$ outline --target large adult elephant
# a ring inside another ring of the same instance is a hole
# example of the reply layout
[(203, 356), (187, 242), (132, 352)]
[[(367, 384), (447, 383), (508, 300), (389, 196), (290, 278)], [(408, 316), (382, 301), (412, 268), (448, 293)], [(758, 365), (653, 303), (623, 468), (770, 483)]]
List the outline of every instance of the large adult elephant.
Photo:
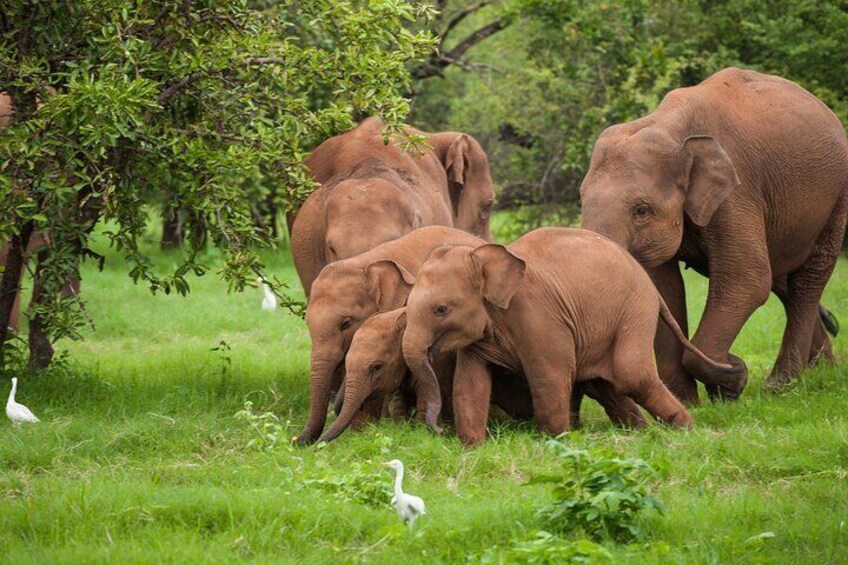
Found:
[(848, 143), (841, 121), (817, 98), (789, 80), (731, 67), (717, 73), (697, 86), (671, 91), (654, 112), (638, 120), (608, 128), (597, 140), (588, 172), (582, 184), (583, 227), (602, 233), (627, 248), (646, 267), (684, 331), (686, 327), (685, 289), (678, 265), (680, 261), (709, 278), (709, 292), (701, 322), (692, 340), (708, 357), (735, 365), (732, 375), (715, 371), (678, 345), (663, 328), (657, 338), (657, 359), (662, 378), (679, 398), (697, 402), (697, 380), (704, 382), (711, 397), (737, 398), (747, 382), (747, 365), (728, 351), (746, 320), (774, 292), (784, 304), (787, 322), (780, 352), (765, 386), (776, 390), (791, 381), (821, 353), (830, 354), (830, 343), (820, 321), (820, 298), (835, 265), (844, 234), (848, 204)]
[(432, 225), (452, 226), (486, 240), (490, 239), (489, 216), (494, 200), (493, 186), (486, 154), (474, 138), (462, 132), (426, 133), (407, 127), (408, 132), (425, 136), (429, 146), (419, 152), (404, 152), (394, 141), (385, 144), (382, 131), (383, 121), (370, 117), (350, 131), (328, 139), (316, 148), (307, 160), (312, 177), (323, 185), (310, 195), (298, 211), (289, 215), (292, 252), (297, 272), (307, 296), (318, 273), (328, 263), (354, 256), (420, 227)]

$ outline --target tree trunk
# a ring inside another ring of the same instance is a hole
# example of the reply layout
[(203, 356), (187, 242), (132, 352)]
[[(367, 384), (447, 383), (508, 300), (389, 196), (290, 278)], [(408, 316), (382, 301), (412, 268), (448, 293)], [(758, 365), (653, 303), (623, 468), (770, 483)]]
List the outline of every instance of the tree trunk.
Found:
[(5, 259), (5, 266), (0, 283), (0, 365), (2, 367), (9, 325), (16, 300), (20, 290), (20, 281), (23, 273), (25, 253), (34, 229), (34, 223), (30, 221), (23, 226), (18, 235), (14, 235), (9, 242)]
[(183, 245), (184, 238), (183, 225), (183, 214), (179, 207), (170, 205), (166, 205), (163, 209), (162, 237), (160, 243), (160, 249), (165, 250), (179, 248)]
[[(54, 353), (54, 349), (45, 331), (45, 321), (40, 313), (36, 313), (30, 320), (28, 336), (29, 356), (28, 367), (32, 370), (41, 370), (46, 368), (52, 360)], [(44, 287), (43, 265), (47, 259), (50, 252), (46, 249), (42, 249), (38, 254), (33, 286), (33, 294), (30, 308), (40, 306), (45, 296)]]

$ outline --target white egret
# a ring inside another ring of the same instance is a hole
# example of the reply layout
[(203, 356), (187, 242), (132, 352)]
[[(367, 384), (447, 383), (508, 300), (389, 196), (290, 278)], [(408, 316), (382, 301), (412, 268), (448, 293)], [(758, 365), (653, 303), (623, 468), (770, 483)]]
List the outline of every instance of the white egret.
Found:
[(412, 525), (417, 517), (426, 513), (424, 501), (420, 497), (404, 493), (402, 490), (402, 483), (404, 475), (404, 468), (403, 463), (396, 459), (388, 462), (383, 462), (383, 465), (395, 469), (396, 475), (394, 486), (394, 494), (391, 500), (391, 504), (396, 510), (398, 514), (405, 524)]
[(267, 311), (274, 311), (277, 307), (277, 299), (272, 290), (270, 285), (262, 278), (258, 278), (258, 281), (261, 285), (263, 292), (262, 310)]
[(15, 397), (17, 386), (17, 378), (11, 378), (12, 386), (7, 402), (6, 409), (6, 413), (8, 417), (16, 427), (20, 426), (23, 423), (36, 423), (40, 420), (25, 406), (16, 402)]

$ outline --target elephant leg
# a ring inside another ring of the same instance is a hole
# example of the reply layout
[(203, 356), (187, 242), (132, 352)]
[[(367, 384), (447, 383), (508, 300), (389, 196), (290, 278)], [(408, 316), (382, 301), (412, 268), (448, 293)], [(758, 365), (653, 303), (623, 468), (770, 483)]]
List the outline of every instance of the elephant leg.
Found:
[(694, 424), (691, 416), (683, 405), (660, 380), (651, 355), (651, 341), (644, 336), (650, 335), (650, 327), (641, 332), (629, 331), (626, 336), (619, 335), (616, 340), (616, 348), (613, 359), (614, 380), (613, 385), (617, 393), (628, 395), (651, 414), (657, 420), (668, 425), (678, 427), (690, 427)]
[(586, 394), (586, 388), (589, 383), (588, 381), (581, 383), (576, 383), (574, 384), (570, 401), (570, 406), (569, 410), (570, 414), (570, 420), (569, 424), (571, 429), (581, 428), (582, 424), (580, 413), (583, 398)]
[[(695, 405), (699, 403), (697, 382), (687, 371), (683, 364), (684, 348), (672, 331), (659, 319), (654, 345), (657, 367), (661, 379), (673, 394), (686, 404)], [(688, 321), (684, 281), (677, 261), (673, 260), (647, 271), (652, 280), (684, 334), (688, 335)]]
[[(537, 428), (541, 431), (555, 436), (569, 429), (572, 392), (576, 369), (576, 351), (574, 338), (570, 332), (564, 328), (544, 340), (535, 340), (531, 343), (524, 343), (519, 353), (524, 371), (530, 388)], [(527, 331), (524, 335), (533, 335), (533, 332)]]
[(800, 268), (787, 277), (788, 287), (787, 322), (780, 351), (774, 367), (765, 382), (765, 388), (772, 390), (779, 390), (796, 378), (799, 373), (807, 367), (815, 326), (821, 326), (818, 307), (822, 294), (835, 266), (845, 232), (846, 208), (848, 208), (848, 197), (843, 197), (838, 208), (821, 234), (813, 252)]
[[(612, 423), (617, 426), (624, 427), (639, 428), (644, 427), (648, 423), (638, 406), (630, 397), (616, 393), (615, 388), (608, 382), (601, 379), (594, 379), (578, 384), (583, 387), (587, 395), (601, 404)], [(577, 391), (576, 387), (572, 396), (572, 408)], [(574, 420), (572, 412), (572, 424)]]
[[(718, 242), (711, 258), (709, 269), (710, 277), (707, 301), (700, 324), (692, 340), (693, 344), (714, 361), (733, 365), (733, 371), (723, 371), (712, 367), (688, 350), (684, 352), (683, 361), (687, 371), (705, 384), (711, 399), (736, 400), (741, 394), (747, 382), (747, 368), (744, 361), (729, 352), (731, 346), (751, 314), (766, 302), (771, 290), (772, 280), (769, 262), (764, 249), (742, 249), (738, 243)], [(751, 228), (751, 240), (765, 242), (764, 225), (757, 229)]]
[(455, 424), (457, 436), (464, 445), (471, 446), (481, 444), (485, 439), (492, 385), (491, 371), (485, 362), (462, 351), (458, 351), (456, 361), (456, 372), (454, 377), (452, 398)]
[[(817, 361), (822, 358), (831, 362), (835, 360), (833, 354), (831, 342), (827, 333), (821, 320), (817, 320), (813, 325), (813, 334), (810, 348), (807, 360), (807, 365), (811, 366)], [(786, 275), (773, 279), (772, 291), (780, 300), (783, 305), (788, 317), (789, 311), (789, 294), (788, 281)]]

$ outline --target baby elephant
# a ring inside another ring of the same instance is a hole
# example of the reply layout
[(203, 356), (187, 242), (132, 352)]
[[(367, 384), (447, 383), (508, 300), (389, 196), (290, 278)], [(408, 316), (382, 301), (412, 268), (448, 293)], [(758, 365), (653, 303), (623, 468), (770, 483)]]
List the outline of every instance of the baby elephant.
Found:
[(427, 425), (434, 430), (441, 407), (439, 387), (430, 360), (434, 355), (457, 350), (457, 364), (453, 387), (453, 411), (458, 437), (468, 445), (484, 441), (494, 365), (527, 377), (538, 429), (556, 435), (568, 429), (570, 421), (570, 400), (575, 382), (599, 378), (611, 384), (617, 394), (629, 396), (661, 422), (685, 428), (693, 424), (690, 414), (658, 378), (653, 357), (653, 343), (660, 315), (684, 346), (720, 371), (732, 367), (715, 363), (691, 345), (682, 333), (644, 270), (623, 248), (597, 234), (579, 229), (547, 228), (527, 233), (507, 247), (491, 244), (475, 247), (444, 247), (434, 250), (420, 268), (407, 302), (407, 325), (402, 344), (405, 359), (418, 381)]
[[(344, 397), (338, 417), (318, 441), (332, 441), (351, 426), (381, 415), (386, 404), (392, 402), (392, 417), (406, 417), (412, 400), (423, 398), (416, 394), (416, 387), (402, 354), (402, 339), (406, 324), (406, 307), (376, 314), (366, 320), (354, 336), (345, 360), (345, 383), (340, 392)], [(499, 408), (510, 417), (527, 420), (533, 417), (532, 399), (525, 379), (520, 375), (511, 374), (500, 367), (493, 367), (494, 373), (491, 398), (480, 399)], [(584, 393), (601, 403), (614, 424), (639, 428), (647, 422), (629, 397), (617, 396), (604, 381), (594, 380), (578, 384), (573, 401), (579, 405), (579, 399)], [(447, 404), (449, 420), (456, 355), (452, 350), (441, 354), (433, 360), (443, 404)], [(425, 407), (419, 403), (416, 408), (419, 415), (425, 414)], [(395, 406), (400, 398), (402, 406)]]

